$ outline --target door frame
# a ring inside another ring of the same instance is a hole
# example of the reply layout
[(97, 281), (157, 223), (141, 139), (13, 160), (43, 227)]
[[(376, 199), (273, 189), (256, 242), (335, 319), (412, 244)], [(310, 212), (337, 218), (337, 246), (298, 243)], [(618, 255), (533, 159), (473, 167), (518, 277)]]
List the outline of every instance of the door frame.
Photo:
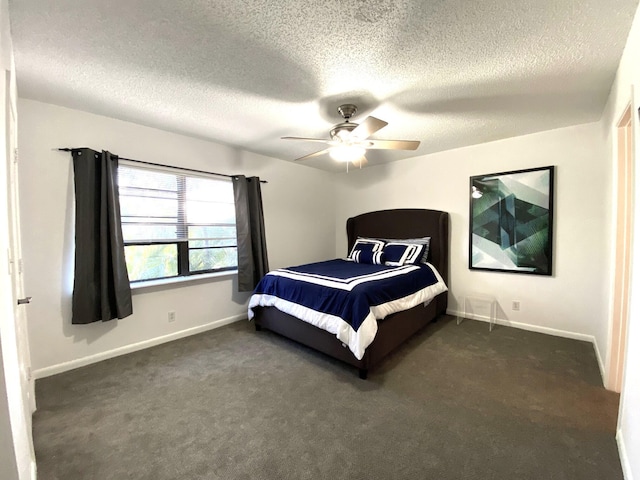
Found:
[(35, 382), (32, 374), (28, 332), (27, 304), (18, 305), (18, 299), (25, 299), (23, 269), (20, 212), (19, 203), (19, 172), (18, 139), (17, 133), (18, 125), (15, 77), (8, 69), (5, 73), (5, 83), (7, 87), (6, 100), (7, 104), (6, 113), (7, 157), (8, 193), (10, 244), (13, 259), (12, 274), (14, 297), (16, 339), (18, 343), (18, 352), (20, 364), (20, 374), (23, 385), (23, 394), (25, 403), (29, 408), (29, 427), (31, 427), (31, 414), (36, 410), (35, 393)]
[(629, 314), (632, 246), (633, 239), (634, 181), (635, 160), (634, 155), (634, 115), (633, 98), (625, 107), (616, 125), (615, 132), (615, 193), (615, 224), (613, 278), (613, 285), (608, 367), (605, 387), (616, 392), (621, 392), (623, 384)]

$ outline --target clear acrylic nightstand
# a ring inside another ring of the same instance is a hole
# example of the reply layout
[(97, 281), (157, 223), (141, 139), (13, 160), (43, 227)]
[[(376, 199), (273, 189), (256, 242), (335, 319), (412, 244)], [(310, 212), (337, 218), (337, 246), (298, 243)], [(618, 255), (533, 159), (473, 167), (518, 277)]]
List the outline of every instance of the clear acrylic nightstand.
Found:
[(471, 293), (464, 296), (463, 299), (463, 315), (457, 317), (457, 324), (459, 325), (464, 317), (465, 319), (469, 315), (473, 318), (489, 318), (489, 330), (492, 331), (492, 328), (496, 321), (497, 311), (497, 301), (492, 295)]

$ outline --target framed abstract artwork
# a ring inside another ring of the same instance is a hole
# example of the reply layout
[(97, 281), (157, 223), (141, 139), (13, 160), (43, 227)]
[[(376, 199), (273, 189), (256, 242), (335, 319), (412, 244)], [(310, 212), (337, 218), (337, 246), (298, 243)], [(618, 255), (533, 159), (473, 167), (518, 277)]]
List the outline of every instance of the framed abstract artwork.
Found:
[(545, 167), (475, 176), (470, 178), (469, 268), (473, 270), (482, 270), (543, 275), (552, 275), (552, 249), (554, 186), (555, 166)]

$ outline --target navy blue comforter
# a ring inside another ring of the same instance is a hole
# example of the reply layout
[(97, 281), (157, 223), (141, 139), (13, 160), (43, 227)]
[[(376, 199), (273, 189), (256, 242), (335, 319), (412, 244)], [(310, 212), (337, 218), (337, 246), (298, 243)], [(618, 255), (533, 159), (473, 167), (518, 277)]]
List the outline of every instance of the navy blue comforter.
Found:
[(253, 318), (253, 308), (260, 306), (273, 306), (286, 313), (333, 333), (348, 346), (357, 358), (362, 358), (365, 349), (373, 340), (377, 331), (377, 320), (385, 318), (389, 314), (410, 308), (421, 303), (427, 303), (434, 297), (448, 289), (433, 266), (426, 264), (395, 267), (380, 265), (362, 264), (340, 259), (327, 261), (275, 270), (266, 275), (256, 287), (249, 304), (249, 319)]

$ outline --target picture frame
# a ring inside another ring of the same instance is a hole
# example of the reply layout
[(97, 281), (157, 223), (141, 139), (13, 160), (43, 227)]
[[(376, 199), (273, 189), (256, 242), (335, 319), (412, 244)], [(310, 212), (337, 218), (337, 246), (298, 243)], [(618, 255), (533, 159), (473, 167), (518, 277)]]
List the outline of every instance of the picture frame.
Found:
[(480, 175), (470, 177), (469, 249), (469, 269), (480, 270), (552, 276), (553, 262), (553, 223), (555, 166), (535, 168)]

